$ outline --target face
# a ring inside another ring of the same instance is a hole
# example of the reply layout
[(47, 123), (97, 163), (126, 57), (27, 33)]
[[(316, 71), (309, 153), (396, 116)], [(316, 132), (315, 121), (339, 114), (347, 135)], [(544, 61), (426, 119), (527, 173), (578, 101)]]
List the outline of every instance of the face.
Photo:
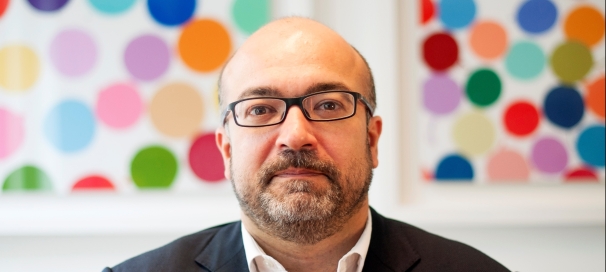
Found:
[[(340, 230), (353, 213), (367, 206), (367, 193), (372, 175), (372, 168), (377, 166), (377, 143), (381, 128), (381, 120), (378, 116), (367, 120), (365, 105), (358, 101), (356, 116), (347, 119), (329, 122), (312, 122), (307, 120), (299, 108), (294, 106), (287, 110), (287, 116), (283, 123), (266, 127), (238, 127), (230, 114), (225, 126), (218, 129), (216, 135), (218, 145), (222, 153), (226, 169), (226, 177), (231, 180), (244, 214), (261, 230), (284, 240), (305, 244), (314, 244)], [(349, 45), (331, 31), (315, 23), (303, 22), (303, 25), (290, 26), (272, 25), (252, 36), (230, 62), (224, 71), (222, 85), (224, 104), (245, 98), (261, 96), (296, 97), (315, 92), (336, 89), (345, 89), (360, 93), (367, 97), (369, 93), (366, 68), (362, 60)]]

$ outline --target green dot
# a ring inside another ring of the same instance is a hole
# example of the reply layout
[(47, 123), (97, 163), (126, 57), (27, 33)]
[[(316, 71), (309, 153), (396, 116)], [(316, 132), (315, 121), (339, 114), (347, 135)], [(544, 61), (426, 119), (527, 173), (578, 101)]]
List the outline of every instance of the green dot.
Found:
[(530, 42), (519, 42), (512, 46), (507, 55), (506, 60), (506, 67), (508, 72), (513, 76), (520, 79), (531, 79), (539, 75), (544, 68), (546, 60), (542, 50), (535, 44)]
[(561, 81), (565, 83), (573, 83), (584, 78), (590, 70), (593, 65), (593, 60), (590, 49), (580, 42), (574, 41), (567, 41), (557, 47), (554, 51), (551, 57), (551, 65), (554, 72)]
[(494, 71), (487, 69), (479, 69), (472, 74), (467, 83), (466, 90), (467, 95), (471, 102), (477, 106), (482, 107), (488, 106), (493, 103), (497, 100), (501, 92), (501, 82), (498, 76)]
[(33, 166), (28, 165), (20, 168), (12, 172), (5, 180), (3, 184), (3, 191), (52, 191), (52, 184), (49, 177), (41, 170)]
[(175, 156), (168, 150), (160, 146), (150, 146), (141, 150), (136, 154), (131, 163), (131, 175), (134, 182), (138, 188), (168, 188), (174, 181), (177, 171), (177, 162)]
[(232, 8), (232, 13), (234, 20), (236, 24), (239, 29), (247, 34), (251, 34), (268, 22), (270, 18), (269, 9), (269, 0), (236, 0)]

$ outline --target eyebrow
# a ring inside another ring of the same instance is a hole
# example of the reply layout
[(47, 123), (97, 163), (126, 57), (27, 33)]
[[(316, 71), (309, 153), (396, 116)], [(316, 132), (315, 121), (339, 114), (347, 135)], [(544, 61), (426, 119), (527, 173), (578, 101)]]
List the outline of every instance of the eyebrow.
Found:
[[(243, 92), (239, 95), (237, 99), (239, 100), (250, 97), (259, 97), (263, 96), (274, 97), (282, 97), (282, 95), (277, 88), (270, 86), (266, 86), (264, 87), (259, 87), (248, 89)], [(351, 90), (345, 84), (338, 82), (323, 82), (321, 83), (316, 83), (311, 86), (307, 88), (303, 95), (332, 90)]]

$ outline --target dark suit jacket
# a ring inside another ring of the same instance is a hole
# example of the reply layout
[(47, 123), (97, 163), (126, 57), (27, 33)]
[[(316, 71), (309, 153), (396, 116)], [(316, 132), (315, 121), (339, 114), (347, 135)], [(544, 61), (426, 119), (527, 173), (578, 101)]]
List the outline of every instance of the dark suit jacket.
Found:
[[(371, 241), (364, 265), (363, 271), (381, 272), (385, 271), (400, 272), (409, 271), (413, 272), (430, 271), (488, 271), (492, 272), (509, 271), (505, 267), (481, 252), (467, 245), (431, 234), (408, 224), (386, 218), (371, 209), (372, 217), (372, 226)], [(240, 221), (218, 226), (180, 238), (164, 246), (135, 257), (124, 262), (113, 268), (105, 268), (103, 272), (173, 271), (177, 272), (200, 271), (222, 272), (243, 271), (248, 271), (248, 267), (242, 240)]]

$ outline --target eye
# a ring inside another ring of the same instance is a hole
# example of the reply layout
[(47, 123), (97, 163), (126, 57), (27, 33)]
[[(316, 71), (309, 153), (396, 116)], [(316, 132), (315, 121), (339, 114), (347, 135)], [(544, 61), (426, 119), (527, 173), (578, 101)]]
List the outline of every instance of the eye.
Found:
[(342, 107), (341, 104), (336, 101), (328, 100), (324, 101), (322, 101), (316, 104), (314, 110), (330, 111), (334, 111), (339, 109)]
[(257, 116), (273, 113), (274, 113), (277, 111), (271, 107), (263, 105), (257, 105), (253, 107), (251, 107), (248, 111), (248, 115)]

